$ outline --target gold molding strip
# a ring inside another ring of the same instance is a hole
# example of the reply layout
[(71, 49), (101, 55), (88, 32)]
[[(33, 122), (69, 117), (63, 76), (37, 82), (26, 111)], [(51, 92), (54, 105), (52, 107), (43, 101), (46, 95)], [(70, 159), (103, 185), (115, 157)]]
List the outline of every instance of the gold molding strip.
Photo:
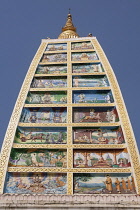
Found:
[(53, 167), (55, 168), (35, 167), (8, 167), (8, 172), (23, 172), (21, 173), (26, 172), (24, 173), (33, 172), (38, 172), (36, 173), (43, 172), (47, 172), (64, 173), (70, 172), (77, 173), (129, 173), (131, 172), (131, 168), (57, 168)]
[(75, 50), (71, 50), (72, 54), (74, 52), (78, 53), (77, 52), (79, 53), (82, 52), (95, 52), (95, 51), (94, 47), (93, 49), (87, 49)]
[(72, 195), (73, 193), (73, 173), (67, 173), (67, 193), (68, 195)]
[(69, 88), (71, 87), (59, 88), (30, 88), (29, 92), (30, 91), (60, 91), (75, 90), (110, 90), (111, 89), (109, 85), (108, 87), (73, 87)]
[(60, 61), (58, 62), (40, 62), (37, 64), (42, 65), (47, 65), (54, 64), (52, 65), (57, 64), (67, 64), (67, 61), (61, 61), (63, 62)]
[(119, 126), (120, 124), (120, 122), (112, 123), (20, 123), (22, 122), (18, 123), (18, 126), (27, 127), (53, 127), (51, 126), (58, 127), (62, 127), (60, 126), (65, 127), (69, 126), (78, 127), (85, 127), (83, 126), (88, 127), (102, 127)]
[(69, 106), (76, 107), (110, 107), (115, 106), (115, 103), (89, 103), (91, 104), (83, 103), (78, 103), (74, 104), (25, 104), (24, 107), (65, 107)]
[[(72, 144), (72, 139), (70, 138), (72, 134), (72, 132), (70, 133), (69, 130), (67, 131), (68, 135), (70, 134), (70, 136), (68, 139), (68, 143), (66, 144), (25, 144), (15, 143), (13, 144), (13, 148), (32, 148), (47, 149), (47, 148), (52, 149), (50, 148), (57, 149), (65, 149), (69, 148), (78, 149), (122, 149), (126, 148), (126, 144), (119, 144), (115, 145), (117, 144), (111, 145), (101, 144), (97, 145), (99, 144)], [(71, 129), (71, 127), (68, 127), (68, 129), (72, 130)]]
[(44, 51), (43, 55), (44, 54), (53, 54), (62, 53), (66, 54), (67, 52), (67, 50), (60, 50), (62, 51), (57, 50), (55, 51)]
[(50, 77), (55, 76), (67, 76), (67, 73), (62, 73), (64, 74), (58, 73), (60, 74), (35, 74), (34, 77), (47, 77), (52, 76)]

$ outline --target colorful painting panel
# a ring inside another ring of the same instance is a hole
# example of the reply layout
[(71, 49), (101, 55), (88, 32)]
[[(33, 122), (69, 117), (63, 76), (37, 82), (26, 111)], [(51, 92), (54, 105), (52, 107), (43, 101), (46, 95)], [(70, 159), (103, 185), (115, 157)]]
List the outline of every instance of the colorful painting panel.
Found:
[(100, 63), (94, 64), (91, 63), (87, 64), (74, 64), (72, 65), (72, 69), (73, 73), (93, 73), (100, 72), (104, 72), (104, 70), (101, 64)]
[(14, 142), (14, 143), (27, 144), (66, 144), (67, 140), (67, 128), (63, 127), (50, 127), (42, 128), (36, 127), (38, 128), (26, 127), (18, 127), (15, 135)]
[(37, 67), (36, 74), (60, 74), (67, 73), (67, 66), (65, 65), (46, 65), (40, 66), (40, 65)]
[(24, 194), (66, 194), (67, 192), (67, 176), (68, 175), (59, 173), (60, 174), (44, 173), (8, 173), (7, 176), (6, 180), (5, 185), (4, 193)]
[(110, 174), (90, 173), (81, 173), (83, 174), (77, 173), (79, 174), (74, 174), (74, 193), (77, 194), (136, 194), (135, 184), (134, 182), (134, 178), (131, 173), (114, 173)]
[(66, 62), (67, 60), (67, 54), (65, 53), (59, 53), (55, 54), (44, 54), (41, 60), (41, 62)]
[(73, 108), (73, 122), (76, 123), (90, 123), (107, 122), (114, 123), (119, 121), (119, 120), (116, 108), (112, 107), (90, 107), (86, 108), (76, 107), (77, 108)]
[(61, 150), (53, 149), (55, 150), (49, 149), (46, 150), (42, 149), (16, 149), (12, 148), (9, 160), (9, 167), (52, 167), (59, 168), (57, 167), (66, 168), (67, 166), (67, 154), (66, 150)]
[(67, 92), (65, 91), (61, 91), (53, 92), (55, 91), (52, 91), (48, 92), (29, 92), (27, 97), (26, 102), (28, 104), (63, 104), (67, 103)]
[(27, 123), (66, 123), (67, 121), (67, 108), (63, 107), (60, 108), (52, 107), (43, 108), (45, 107), (41, 108), (24, 108), (21, 115), (20, 122)]
[(121, 127), (102, 127), (94, 128), (90, 127), (92, 128), (73, 128), (73, 140), (74, 144), (121, 144), (125, 143), (124, 137), (123, 134)]
[(73, 91), (73, 103), (112, 103), (114, 102), (113, 97), (111, 91), (105, 91), (107, 90), (101, 91), (99, 90), (95, 91), (97, 90), (86, 91), (82, 90), (84, 91)]
[(74, 42), (73, 44), (72, 42), (71, 49), (74, 50), (80, 50), (89, 49), (93, 49), (93, 47), (91, 43), (92, 42)]
[(106, 76), (95, 76), (89, 75), (91, 76), (73, 76), (73, 87), (105, 87), (109, 86), (109, 84), (108, 80)]
[(131, 166), (131, 165), (128, 153), (126, 149), (110, 150), (90, 150), (86, 149), (88, 150), (74, 150), (74, 167), (77, 168), (126, 168)]
[(85, 52), (83, 53), (72, 53), (72, 61), (83, 61), (94, 60), (98, 60), (98, 57), (96, 53), (94, 52)]
[(48, 44), (48, 47), (47, 45), (46, 51), (56, 51), (67, 50), (67, 44), (65, 43), (59, 43), (57, 44)]
[(49, 77), (45, 79), (38, 78), (34, 78), (31, 85), (32, 88), (60, 88), (67, 87), (67, 81), (66, 77), (62, 77), (58, 76), (60, 77)]

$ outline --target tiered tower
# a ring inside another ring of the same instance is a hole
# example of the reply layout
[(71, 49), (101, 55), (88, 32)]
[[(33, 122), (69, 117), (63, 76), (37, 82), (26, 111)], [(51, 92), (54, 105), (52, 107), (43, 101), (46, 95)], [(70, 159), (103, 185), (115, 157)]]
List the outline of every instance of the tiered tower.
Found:
[(96, 38), (91, 35), (80, 38), (72, 22), (71, 14), (68, 14), (66, 25), (62, 28), (62, 32), (57, 39), (46, 39), (42, 40), (41, 44), (30, 66), (17, 100), (5, 137), (2, 149), (0, 161), (0, 190), (1, 194), (9, 193), (14, 194), (39, 194), (44, 195), (48, 194), (63, 195), (96, 195), (105, 194), (105, 196), (114, 195), (131, 194), (136, 195), (140, 194), (140, 169), (139, 154), (130, 122), (120, 90), (115, 76), (111, 67), (103, 51)]

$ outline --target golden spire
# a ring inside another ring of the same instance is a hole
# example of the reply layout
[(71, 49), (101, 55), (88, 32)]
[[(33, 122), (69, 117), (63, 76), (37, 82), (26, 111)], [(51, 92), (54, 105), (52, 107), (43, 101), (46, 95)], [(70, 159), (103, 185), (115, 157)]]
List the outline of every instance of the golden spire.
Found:
[(78, 38), (79, 36), (76, 32), (76, 28), (74, 26), (72, 22), (72, 15), (70, 13), (70, 8), (69, 10), (69, 14), (68, 12), (67, 20), (65, 25), (62, 29), (62, 33), (59, 35), (58, 39), (62, 39), (73, 38)]

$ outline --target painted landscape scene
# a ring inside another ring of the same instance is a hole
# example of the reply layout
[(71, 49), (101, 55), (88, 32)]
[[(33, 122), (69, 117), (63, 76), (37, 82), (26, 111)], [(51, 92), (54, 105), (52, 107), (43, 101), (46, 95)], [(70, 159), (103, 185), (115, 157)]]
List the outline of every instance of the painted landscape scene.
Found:
[(48, 44), (46, 50), (44, 51), (56, 51), (67, 50), (67, 44), (65, 43), (60, 43), (56, 44)]
[(65, 65), (44, 65), (42, 66), (40, 65), (37, 67), (36, 74), (60, 74), (67, 73), (67, 66)]
[(29, 92), (25, 103), (28, 104), (63, 104), (67, 103), (67, 92), (65, 91), (51, 91), (47, 92)]
[(101, 90), (103, 91), (97, 90), (91, 90), (87, 91), (81, 90), (83, 91), (73, 91), (73, 103), (112, 103), (114, 102), (113, 97), (111, 91)]
[(52, 149), (16, 149), (12, 148), (9, 160), (9, 167), (57, 167), (66, 168), (67, 166), (67, 154), (66, 150)]
[(128, 153), (126, 149), (110, 150), (89, 150), (81, 150), (75, 149), (74, 152), (74, 167), (77, 168), (126, 168), (131, 166), (129, 157)]
[(91, 43), (92, 42), (74, 42), (73, 44), (72, 42), (71, 49), (74, 50), (80, 50), (89, 49), (93, 49), (93, 47)]
[(85, 61), (94, 60), (98, 60), (98, 57), (96, 53), (94, 52), (85, 52), (83, 53), (72, 53), (72, 61)]
[(104, 70), (101, 64), (99, 63), (94, 64), (90, 63), (86, 64), (73, 64), (72, 67), (72, 72), (75, 73), (93, 73), (100, 72), (104, 72)]
[(134, 194), (136, 193), (135, 186), (134, 178), (131, 173), (114, 173), (110, 174), (90, 173), (86, 173), (80, 174), (80, 173), (74, 175), (74, 193), (77, 194)]
[(5, 186), (4, 193), (29, 194), (66, 194), (67, 192), (67, 175), (65, 174), (57, 173), (59, 174), (47, 173), (8, 173), (7, 175), (6, 182)]
[(38, 78), (34, 78), (31, 85), (31, 88), (62, 88), (67, 87), (67, 79), (68, 78), (64, 77), (58, 76), (60, 77), (49, 77), (45, 79)]
[(65, 53), (56, 53), (52, 54), (44, 54), (41, 60), (41, 62), (45, 63), (48, 62), (66, 62), (67, 60), (67, 54)]
[(124, 137), (123, 134), (121, 127), (102, 127), (94, 128), (90, 127), (92, 128), (73, 128), (73, 140), (74, 144), (121, 144), (125, 143)]
[(14, 143), (31, 144), (66, 144), (67, 140), (67, 129), (64, 127), (49, 127), (43, 128), (35, 127), (37, 128), (27, 127), (18, 127), (16, 131), (15, 137), (14, 139)]
[(119, 120), (116, 108), (110, 107), (88, 107), (86, 108), (77, 107), (73, 108), (73, 122), (76, 123), (92, 123), (103, 122), (107, 122), (114, 123), (119, 121)]
[(91, 76), (87, 75), (89, 76), (73, 76), (73, 87), (105, 87), (109, 86), (109, 84), (108, 80), (106, 76), (95, 76), (89, 75)]
[(54, 107), (47, 107), (45, 108), (24, 108), (21, 115), (20, 122), (25, 123), (66, 123), (67, 121), (67, 108), (63, 107), (58, 108)]

